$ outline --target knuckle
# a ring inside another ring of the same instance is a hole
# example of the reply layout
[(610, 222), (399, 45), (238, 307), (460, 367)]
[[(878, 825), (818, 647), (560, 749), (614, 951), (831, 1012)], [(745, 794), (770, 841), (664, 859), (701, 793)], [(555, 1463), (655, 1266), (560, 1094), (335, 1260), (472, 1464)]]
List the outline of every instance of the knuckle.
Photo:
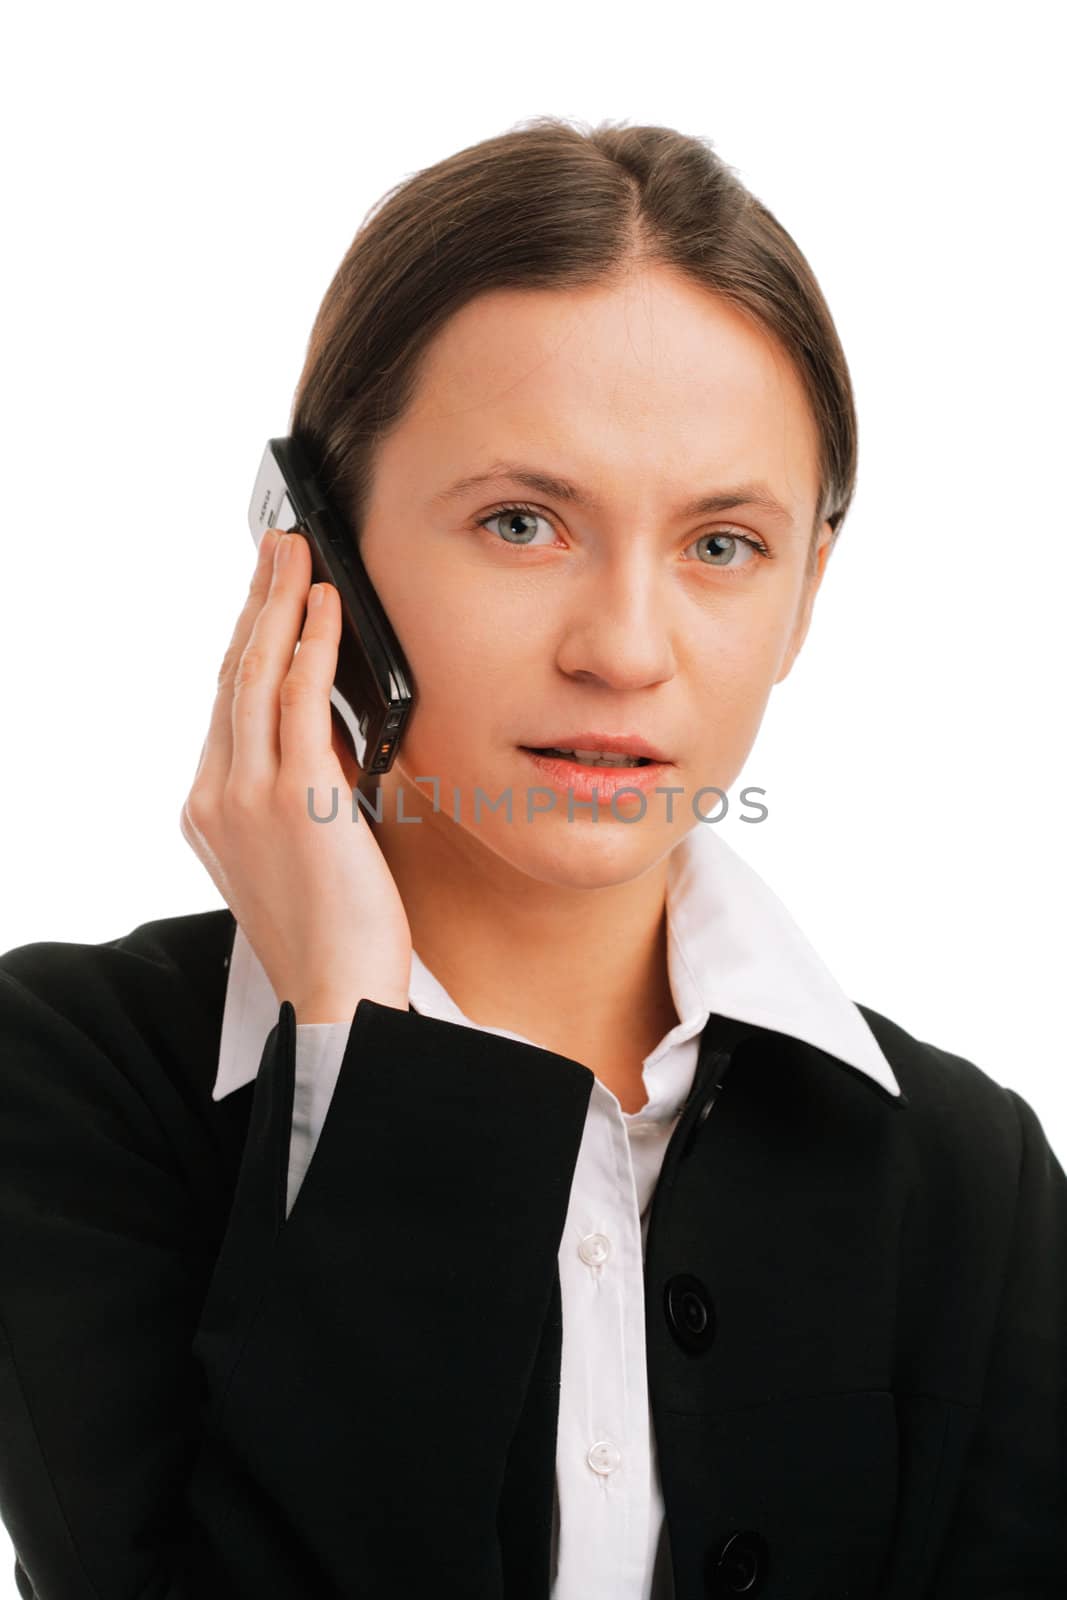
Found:
[(180, 815), (180, 831), (187, 844), (200, 859), (206, 861), (212, 855), (214, 847), (212, 841), (215, 831), (206, 806), (195, 798), (189, 798), (183, 806)]
[(264, 651), (250, 642), (241, 654), (234, 677), (234, 687), (235, 693), (242, 688), (253, 686), (262, 677), (265, 665)]
[(338, 791), (337, 786), (309, 772), (305, 771), (297, 775), (285, 778), (280, 787), (279, 802), (287, 819), (294, 825), (301, 824), (305, 826), (309, 817), (314, 816), (321, 822), (342, 805), (344, 791)]
[(261, 810), (263, 803), (263, 794), (259, 784), (242, 779), (230, 777), (225, 786), (223, 800), (223, 806), (226, 812), (239, 819), (247, 818), (255, 812)]
[(240, 646), (236, 643), (231, 643), (226, 651), (217, 676), (217, 687), (221, 689), (226, 682), (233, 676), (240, 658), (241, 652)]
[(179, 825), (182, 836), (190, 844), (194, 843), (195, 827), (190, 815), (188, 800), (182, 806), (179, 816)]
[(190, 832), (199, 833), (206, 822), (208, 809), (205, 797), (201, 791), (194, 787), (184, 801), (180, 815), (181, 828), (184, 836), (189, 839)]
[(307, 792), (309, 782), (306, 774), (295, 775), (282, 770), (279, 775), (276, 791), (279, 807), (288, 816), (301, 816), (307, 805)]
[(315, 687), (307, 679), (306, 675), (290, 672), (282, 682), (279, 693), (280, 703), (283, 708), (298, 708), (307, 702)]

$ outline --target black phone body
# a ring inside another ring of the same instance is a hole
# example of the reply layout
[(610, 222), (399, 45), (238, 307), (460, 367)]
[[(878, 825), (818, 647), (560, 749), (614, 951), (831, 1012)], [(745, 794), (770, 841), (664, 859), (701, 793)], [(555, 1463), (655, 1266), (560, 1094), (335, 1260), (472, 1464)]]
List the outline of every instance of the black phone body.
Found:
[(414, 701), (414, 684), (406, 658), (362, 562), (354, 537), (319, 485), (304, 449), (294, 436), (269, 439), (259, 467), (248, 511), (250, 529), (257, 548), (267, 528), (301, 531), (310, 546), (314, 581), (330, 582), (339, 590), (342, 618), (337, 667), (330, 698), (345, 726), (364, 778), (388, 772), (394, 760)]

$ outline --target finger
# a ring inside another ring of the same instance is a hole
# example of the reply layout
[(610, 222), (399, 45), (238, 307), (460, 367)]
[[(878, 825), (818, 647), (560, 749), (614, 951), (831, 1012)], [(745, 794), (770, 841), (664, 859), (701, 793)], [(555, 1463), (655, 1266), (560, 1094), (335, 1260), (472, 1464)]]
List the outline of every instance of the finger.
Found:
[[(332, 773), (337, 761), (333, 747), (333, 723), (330, 693), (336, 674), (341, 622), (340, 598), (334, 584), (323, 583), (312, 586), (299, 647), (279, 694), (280, 716), (281, 780), (296, 788), (300, 793), (322, 781), (324, 774)], [(330, 796), (315, 794), (316, 809), (329, 808)]]
[(228, 645), (218, 674), (217, 691), (195, 781), (214, 792), (220, 792), (230, 772), (232, 761), (232, 707), (234, 677), (255, 622), (269, 592), (274, 549), (279, 530), (271, 528), (265, 531), (260, 541), (255, 565), (247, 596)]
[(341, 713), (331, 702), (330, 711), (332, 726), (332, 747), (342, 771), (346, 787), (352, 789), (361, 785), (364, 775), (355, 750), (351, 734)]
[(229, 781), (237, 794), (253, 795), (276, 782), (281, 759), (279, 693), (291, 665), (304, 621), (311, 570), (310, 550), (303, 535), (293, 530), (279, 539), (275, 566), (266, 600), (256, 617), (235, 676), (232, 705), (232, 758)]

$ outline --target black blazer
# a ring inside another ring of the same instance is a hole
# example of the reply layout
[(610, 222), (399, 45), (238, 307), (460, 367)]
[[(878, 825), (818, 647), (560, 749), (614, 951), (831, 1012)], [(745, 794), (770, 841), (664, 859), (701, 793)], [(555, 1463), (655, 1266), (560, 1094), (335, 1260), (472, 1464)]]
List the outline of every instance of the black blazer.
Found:
[[(546, 1600), (562, 1331), (557, 1256), (593, 1074), (575, 1060), (476, 1030), (361, 1000), (323, 1132), (289, 1219), (284, 1218), (296, 1016), (283, 1001), (253, 1085), (212, 1102), (233, 917), (223, 910), (150, 922), (107, 944), (32, 943), (0, 957), (0, 1508), (16, 1550), (19, 1594), (44, 1600), (332, 1600), (336, 1597)], [(1067, 1473), (1065, 1399), (1067, 1184), (1030, 1107), (973, 1066), (861, 1006), (905, 1093), (901, 1102), (828, 1054), (771, 1031), (710, 1018), (690, 1099), (671, 1141), (653, 1203), (645, 1267), (650, 1393), (678, 1600), (743, 1593), (772, 1600), (1003, 1600), (1067, 1595)]]

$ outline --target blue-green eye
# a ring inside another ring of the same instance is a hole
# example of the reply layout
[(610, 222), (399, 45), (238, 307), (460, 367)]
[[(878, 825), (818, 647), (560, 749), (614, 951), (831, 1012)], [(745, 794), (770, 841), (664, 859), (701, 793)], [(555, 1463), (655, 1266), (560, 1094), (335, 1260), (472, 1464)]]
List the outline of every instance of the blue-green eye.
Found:
[[(491, 524), (507, 518), (507, 532), (501, 531), (499, 542), (516, 549), (545, 547), (535, 545), (536, 527), (530, 527), (530, 523), (544, 522), (551, 531), (552, 524), (544, 512), (528, 504), (510, 502), (498, 506), (481, 518), (476, 519), (476, 525), (492, 532)], [(724, 570), (739, 571), (751, 564), (751, 557), (739, 561), (734, 558), (739, 550), (749, 549), (752, 556), (769, 556), (771, 552), (766, 544), (757, 536), (730, 532), (715, 532), (701, 536), (688, 548), (695, 549), (710, 541), (710, 559), (698, 558), (700, 563)], [(514, 526), (524, 520), (527, 524), (526, 529)]]
[[(509, 503), (498, 507), (477, 521), (478, 526), (485, 527), (498, 519), (509, 518), (509, 524), (513, 524), (522, 519), (535, 522), (539, 520), (551, 527), (544, 513), (529, 505)], [(530, 547), (536, 534), (536, 528), (524, 530), (509, 526), (509, 535), (503, 536), (500, 542), (519, 548)], [(508, 536), (514, 533), (519, 535), (514, 538)]]
[[(737, 533), (714, 532), (700, 536), (690, 548), (697, 548), (708, 543), (713, 547), (710, 552), (711, 558), (701, 564), (723, 568), (740, 569), (750, 564), (755, 557), (769, 555), (769, 550), (763, 541), (754, 536)], [(746, 547), (752, 554), (740, 562), (733, 560), (735, 554)]]

